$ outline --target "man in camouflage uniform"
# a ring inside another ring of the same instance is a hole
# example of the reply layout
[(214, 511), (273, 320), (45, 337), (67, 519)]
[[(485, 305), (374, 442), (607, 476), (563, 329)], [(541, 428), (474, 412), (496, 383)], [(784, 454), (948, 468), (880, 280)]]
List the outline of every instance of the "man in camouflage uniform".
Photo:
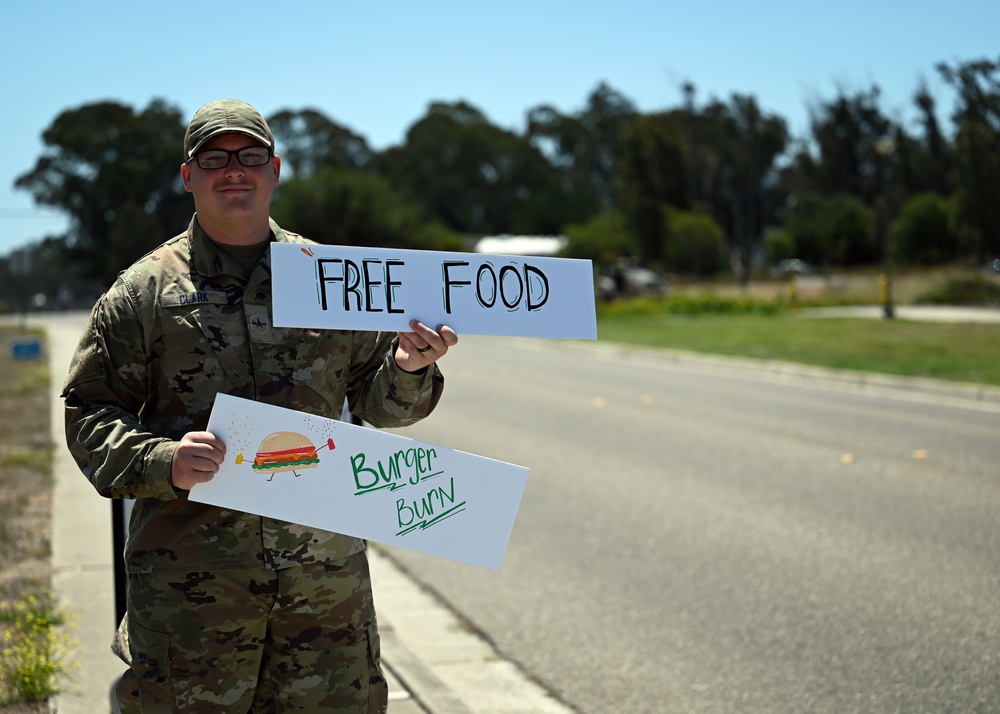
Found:
[(434, 363), (459, 339), (450, 328), (411, 322), (411, 331), (393, 334), (277, 328), (272, 323), (269, 242), (308, 242), (271, 221), (267, 209), (281, 169), (272, 134), (255, 108), (232, 99), (202, 106), (187, 129), (181, 173), (185, 188), (193, 194), (196, 212), (188, 229), (128, 267), (97, 303), (76, 352), (64, 390), (68, 445), (83, 471), (103, 497), (135, 499), (124, 557), (129, 576), (127, 613), (113, 641), (113, 649), (129, 666), (115, 689), (122, 712), (384, 712), (387, 688), (380, 667), (378, 634), (363, 540), (189, 501), (189, 488), (214, 477), (227, 446), (205, 428), (217, 392), (333, 418), (339, 417), (346, 398), (352, 412), (375, 426), (404, 426), (429, 414), (440, 397), (444, 379)]

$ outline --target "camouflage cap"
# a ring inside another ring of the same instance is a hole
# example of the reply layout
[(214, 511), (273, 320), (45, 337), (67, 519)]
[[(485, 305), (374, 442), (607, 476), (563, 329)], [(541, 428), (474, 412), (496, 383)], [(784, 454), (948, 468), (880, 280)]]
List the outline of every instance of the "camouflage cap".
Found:
[(274, 138), (268, 125), (261, 114), (251, 105), (235, 99), (223, 99), (210, 102), (199, 109), (195, 114), (187, 128), (184, 141), (185, 161), (190, 159), (206, 141), (215, 136), (226, 133), (242, 133), (261, 142), (273, 151), (274, 147)]

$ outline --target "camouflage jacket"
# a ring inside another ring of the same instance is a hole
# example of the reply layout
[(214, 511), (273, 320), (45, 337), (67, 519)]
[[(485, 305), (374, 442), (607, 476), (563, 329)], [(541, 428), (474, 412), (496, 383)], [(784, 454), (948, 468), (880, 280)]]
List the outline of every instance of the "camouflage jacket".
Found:
[[(379, 427), (407, 425), (427, 415), (437, 404), (444, 382), (436, 364), (418, 375), (404, 372), (394, 363), (395, 334), (368, 332), (276, 328), (271, 321), (270, 253), (265, 254), (247, 282), (237, 264), (206, 237), (195, 218), (186, 232), (168, 241), (122, 272), (110, 290), (98, 300), (75, 354), (64, 389), (67, 441), (75, 459), (99, 493), (107, 497), (135, 499), (124, 559), (129, 572), (197, 571), (282, 566), (343, 558), (365, 547), (359, 539), (189, 501), (187, 492), (173, 487), (168, 478), (177, 441), (187, 432), (205, 430), (215, 396), (224, 393), (331, 418), (339, 418), (346, 398), (352, 413)], [(284, 230), (270, 222), (274, 241), (307, 243), (302, 237)]]

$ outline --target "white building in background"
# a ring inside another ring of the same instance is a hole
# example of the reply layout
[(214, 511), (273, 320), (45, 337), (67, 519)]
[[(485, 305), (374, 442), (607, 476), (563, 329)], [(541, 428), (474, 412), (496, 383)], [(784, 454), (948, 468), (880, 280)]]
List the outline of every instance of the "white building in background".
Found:
[(484, 254), (520, 255), (549, 257), (556, 256), (566, 246), (568, 241), (564, 236), (538, 235), (500, 235), (483, 237), (474, 245), (474, 252)]

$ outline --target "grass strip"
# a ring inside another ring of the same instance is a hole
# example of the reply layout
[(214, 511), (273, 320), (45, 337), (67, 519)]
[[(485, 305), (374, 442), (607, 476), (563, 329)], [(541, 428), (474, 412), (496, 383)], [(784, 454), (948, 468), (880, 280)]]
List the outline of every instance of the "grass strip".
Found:
[(850, 319), (805, 317), (790, 310), (774, 314), (696, 314), (602, 315), (598, 321), (599, 339), (618, 342), (750, 358), (786, 361), (825, 367), (958, 381), (1000, 386), (1000, 325), (982, 324), (950, 324), (893, 320)]

